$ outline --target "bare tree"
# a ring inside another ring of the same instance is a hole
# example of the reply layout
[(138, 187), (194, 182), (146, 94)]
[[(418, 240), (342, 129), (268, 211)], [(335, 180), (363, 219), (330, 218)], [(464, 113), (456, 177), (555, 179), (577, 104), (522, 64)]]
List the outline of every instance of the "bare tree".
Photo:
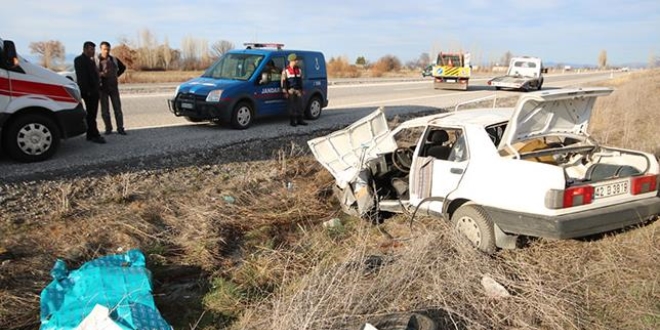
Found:
[(159, 47), (160, 52), (159, 52), (163, 62), (163, 66), (165, 70), (169, 70), (171, 66), (172, 58), (172, 52), (170, 47), (169, 44), (168, 38), (166, 37), (162, 46)]
[(153, 68), (157, 67), (158, 63), (159, 54), (158, 53), (158, 44), (157, 40), (155, 36), (150, 30), (145, 28), (139, 32), (137, 46), (138, 44), (138, 66), (144, 68)]
[(602, 69), (607, 67), (607, 54), (606, 50), (601, 50), (599, 54), (598, 59), (599, 68), (601, 68)]
[(196, 55), (198, 54), (198, 50), (196, 40), (191, 36), (187, 36), (183, 38), (181, 45), (182, 45), (181, 53), (183, 62), (182, 70), (193, 70), (197, 59)]
[(214, 58), (218, 58), (225, 54), (228, 51), (234, 48), (235, 48), (234, 44), (226, 40), (221, 40), (214, 42), (211, 47), (211, 53)]
[(513, 54), (509, 51), (508, 51), (502, 56), (500, 65), (507, 66), (508, 66), (510, 61), (513, 56)]
[(40, 55), (40, 63), (43, 67), (52, 69), (60, 63), (57, 62), (63, 62), (65, 58), (65, 48), (63, 44), (59, 41), (55, 40), (48, 40), (50, 41), (31, 42), (29, 45), (30, 51), (32, 54), (36, 54)]
[(418, 65), (421, 67), (425, 67), (426, 65), (430, 64), (432, 60), (431, 59), (429, 53), (423, 52), (425, 53), (420, 54), (418, 61)]
[(128, 68), (132, 69), (136, 69), (136, 62), (137, 52), (129, 45), (127, 41), (123, 41), (118, 45), (112, 47), (112, 54), (121, 60)]
[(649, 55), (647, 67), (651, 69), (651, 68), (655, 68), (660, 60), (660, 57), (656, 57), (652, 51)]

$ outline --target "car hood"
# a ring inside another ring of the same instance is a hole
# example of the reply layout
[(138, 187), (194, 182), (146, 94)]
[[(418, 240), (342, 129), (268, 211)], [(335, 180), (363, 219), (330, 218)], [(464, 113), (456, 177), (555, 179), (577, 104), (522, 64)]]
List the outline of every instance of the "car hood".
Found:
[(382, 107), (345, 128), (325, 136), (309, 140), (308, 144), (315, 157), (335, 178), (339, 186), (343, 187), (354, 179), (367, 162), (380, 154), (392, 152), (396, 149), (397, 145), (388, 127), (385, 115)]
[(30, 62), (23, 58), (24, 57), (19, 56), (19, 62), (20, 67), (24, 70), (27, 75), (40, 78), (42, 82), (57, 85), (68, 86), (72, 88), (77, 90), (78, 88), (77, 84), (65, 77), (39, 65)]
[(179, 86), (179, 93), (190, 93), (198, 95), (207, 95), (210, 91), (219, 89), (222, 90), (240, 83), (240, 81), (233, 80), (219, 79), (215, 79), (203, 77), (197, 77), (183, 83)]
[(610, 95), (613, 89), (607, 88), (594, 87), (590, 88), (562, 89), (530, 93), (522, 96), (517, 103), (509, 123), (503, 135), (499, 148), (501, 150), (512, 146), (515, 142), (553, 135), (586, 135), (589, 121), (591, 117), (593, 106), (597, 97)]

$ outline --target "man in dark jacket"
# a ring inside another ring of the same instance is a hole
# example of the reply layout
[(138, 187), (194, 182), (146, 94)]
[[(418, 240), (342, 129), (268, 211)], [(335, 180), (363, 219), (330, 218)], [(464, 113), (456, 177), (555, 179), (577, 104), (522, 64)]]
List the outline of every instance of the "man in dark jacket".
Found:
[(96, 120), (98, 111), (99, 95), (99, 74), (94, 60), (95, 48), (95, 44), (90, 41), (85, 41), (83, 48), (83, 53), (74, 59), (74, 63), (77, 79), (77, 83), (81, 92), (87, 114), (86, 118), (88, 127), (86, 137), (88, 141), (99, 143), (105, 143), (105, 139), (101, 137), (97, 127)]
[(101, 83), (100, 97), (101, 109), (101, 113), (105, 126), (105, 134), (112, 134), (112, 122), (109, 110), (108, 97), (112, 104), (118, 134), (122, 135), (126, 135), (123, 124), (123, 116), (120, 97), (118, 87), (118, 77), (122, 75), (126, 68), (124, 64), (117, 58), (110, 55), (111, 46), (109, 42), (103, 41), (100, 45), (101, 52), (99, 55), (99, 68)]

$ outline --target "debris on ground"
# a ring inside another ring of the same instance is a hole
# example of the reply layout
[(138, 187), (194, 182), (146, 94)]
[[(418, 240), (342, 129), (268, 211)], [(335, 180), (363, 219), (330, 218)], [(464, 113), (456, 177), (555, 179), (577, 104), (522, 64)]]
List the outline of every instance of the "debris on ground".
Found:
[(488, 297), (493, 298), (505, 298), (510, 296), (509, 292), (506, 288), (496, 281), (491, 277), (485, 274), (482, 278), (481, 283), (485, 290)]
[(114, 329), (129, 330), (140, 329), (171, 330), (172, 328), (161, 316), (155, 305), (152, 294), (151, 272), (146, 268), (144, 254), (136, 248), (123, 254), (109, 255), (89, 261), (76, 270), (68, 270), (64, 261), (58, 258), (51, 271), (52, 281), (41, 293), (41, 330), (60, 329)]

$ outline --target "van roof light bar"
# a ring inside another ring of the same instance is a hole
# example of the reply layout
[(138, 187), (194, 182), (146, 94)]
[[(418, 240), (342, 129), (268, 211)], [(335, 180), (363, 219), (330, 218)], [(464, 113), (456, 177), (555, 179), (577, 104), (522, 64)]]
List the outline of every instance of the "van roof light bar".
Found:
[(275, 48), (279, 50), (281, 50), (284, 46), (284, 44), (278, 43), (243, 43), (244, 46), (246, 46), (246, 49), (259, 48)]

